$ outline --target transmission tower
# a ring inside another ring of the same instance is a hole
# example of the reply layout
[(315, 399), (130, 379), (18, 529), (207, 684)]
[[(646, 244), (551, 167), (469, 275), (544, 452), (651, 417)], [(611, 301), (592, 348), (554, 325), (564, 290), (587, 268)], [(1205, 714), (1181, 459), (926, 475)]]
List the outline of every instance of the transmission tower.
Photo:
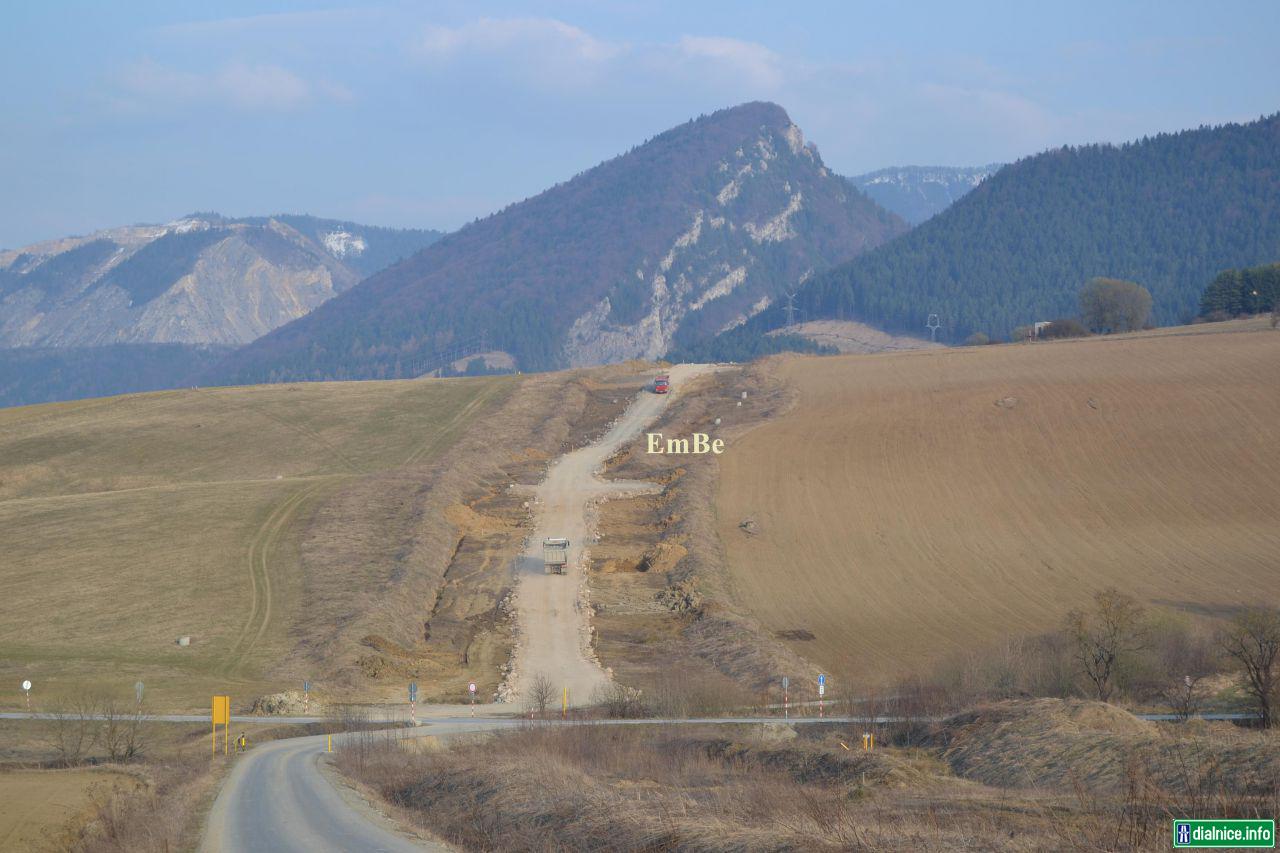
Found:
[(783, 309), (787, 317), (786, 326), (790, 327), (794, 325), (794, 315), (801, 309), (797, 309), (794, 304), (795, 292), (786, 292), (787, 304)]
[(931, 332), (931, 341), (936, 343), (936, 336), (941, 324), (939, 314), (933, 313), (928, 315), (926, 327)]

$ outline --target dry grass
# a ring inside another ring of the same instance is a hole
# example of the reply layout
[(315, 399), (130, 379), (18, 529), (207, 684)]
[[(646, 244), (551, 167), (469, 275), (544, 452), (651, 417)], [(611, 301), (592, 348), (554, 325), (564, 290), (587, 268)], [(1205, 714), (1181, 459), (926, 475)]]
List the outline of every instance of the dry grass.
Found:
[(354, 741), (337, 755), (340, 768), (382, 797), (398, 814), (467, 849), (541, 850), (1002, 850), (1167, 850), (1172, 817), (1270, 817), (1280, 805), (1276, 766), (1280, 745), (1273, 733), (1246, 732), (1224, 725), (1157, 726), (1101, 703), (1036, 700), (982, 707), (932, 726), (929, 738), (912, 747), (897, 744), (906, 732), (880, 726), (876, 751), (859, 750), (862, 725), (792, 726), (779, 722), (725, 726), (540, 725), (423, 748), (375, 734)]
[[(178, 391), (2, 410), (0, 416), (0, 577), (7, 593), (0, 600), (0, 679), (35, 681), (34, 702), (65, 689), (145, 682), (154, 707), (203, 707), (214, 689), (242, 697), (272, 687), (274, 665), (311, 631), (333, 628), (311, 624), (306, 613), (308, 582), (301, 565), (299, 541), (318, 506), (343, 488), (393, 469), (419, 473), (419, 489), (438, 459), (483, 414), (509, 394), (519, 380), (506, 377), (471, 380), (335, 383)], [(355, 573), (326, 577), (328, 597), (363, 593), (367, 578)], [(190, 649), (174, 645), (180, 634), (194, 637)], [(3, 703), (11, 708), (21, 697), (9, 692)], [(392, 514), (386, 511), (369, 522), (374, 528)]]
[(1173, 798), (1207, 795), (1241, 798), (1268, 798), (1280, 792), (1280, 736), (1273, 732), (1243, 730), (1228, 723), (1163, 724), (1143, 721), (1118, 708), (1101, 703), (1043, 699), (1000, 703), (951, 718), (935, 737), (944, 747), (944, 758), (957, 774), (987, 784), (1013, 788), (1085, 789), (1096, 794), (1122, 795), (1136, 776)]
[(95, 809), (95, 802), (138, 787), (140, 783), (134, 776), (108, 769), (68, 769), (64, 770), (31, 770), (0, 773), (0, 851), (20, 851), (63, 850), (67, 848), (79, 827), (88, 821)]
[[(1041, 634), (1100, 587), (1116, 586), (1147, 604), (1213, 620), (1246, 603), (1280, 601), (1280, 575), (1273, 570), (1280, 543), (1280, 456), (1276, 451), (1276, 426), (1280, 419), (1280, 337), (1260, 320), (1113, 338), (1026, 345), (823, 358), (785, 357), (772, 362), (773, 375), (799, 392), (796, 407), (731, 444), (722, 461), (715, 508), (736, 597), (777, 637), (813, 635), (813, 640), (787, 640), (796, 651), (859, 685), (921, 671), (948, 654), (990, 646), (1004, 636)], [(753, 518), (754, 534), (738, 526)]]
[[(1113, 824), (1123, 805), (1118, 801), (1083, 803), (1071, 795), (994, 789), (953, 777), (938, 759), (916, 750), (881, 749), (870, 755), (840, 747), (841, 734), (829, 731), (811, 740), (784, 726), (679, 730), (638, 726), (579, 725), (570, 727), (536, 727), (430, 751), (409, 751), (398, 741), (375, 740), (339, 755), (341, 769), (380, 793), (397, 811), (447, 840), (468, 848), (522, 851), (649, 850), (997, 850), (1146, 849), (1144, 845), (1102, 844), (1091, 839), (1114, 838)], [(1166, 841), (1167, 824), (1163, 833), (1144, 832), (1141, 839)]]

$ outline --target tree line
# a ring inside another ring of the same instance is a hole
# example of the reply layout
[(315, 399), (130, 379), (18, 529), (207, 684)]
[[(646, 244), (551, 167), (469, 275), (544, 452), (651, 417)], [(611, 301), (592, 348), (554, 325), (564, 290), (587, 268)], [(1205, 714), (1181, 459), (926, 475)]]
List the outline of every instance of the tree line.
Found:
[[(1097, 145), (1056, 149), (1005, 167), (942, 213), (903, 236), (812, 279), (800, 291), (796, 301), (802, 317), (858, 320), (895, 332), (923, 335), (927, 315), (937, 313), (953, 342), (977, 331), (1004, 340), (1018, 324), (1072, 314), (1080, 283), (1101, 275), (1143, 283), (1152, 296), (1152, 320), (1158, 324), (1186, 323), (1196, 316), (1205, 281), (1227, 266), (1273, 262), (1280, 231), (1280, 114), (1256, 122), (1165, 134), (1122, 146)], [(764, 332), (784, 325), (786, 317), (776, 305), (755, 318), (751, 329)]]
[(1238, 269), (1227, 269), (1218, 274), (1205, 289), (1200, 300), (1199, 316), (1206, 319), (1226, 319), (1230, 317), (1275, 311), (1280, 304), (1280, 262), (1268, 265)]

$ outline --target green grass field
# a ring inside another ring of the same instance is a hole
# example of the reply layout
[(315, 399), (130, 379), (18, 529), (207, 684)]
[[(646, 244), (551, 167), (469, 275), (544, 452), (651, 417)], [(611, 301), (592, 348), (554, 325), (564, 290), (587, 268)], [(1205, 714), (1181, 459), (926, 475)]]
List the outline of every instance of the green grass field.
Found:
[[(0, 708), (21, 707), (20, 681), (33, 681), (33, 704), (84, 689), (127, 691), (141, 678), (153, 707), (201, 707), (214, 690), (231, 690), (242, 696), (275, 688), (263, 673), (290, 648), (301, 607), (297, 533), (321, 500), (355, 478), (403, 468), (425, 471), (482, 415), (504, 399), (519, 381), (512, 376), (478, 379), (306, 384), (176, 391), (0, 410)], [(180, 635), (192, 635), (192, 646), (181, 649), (175, 642)]]

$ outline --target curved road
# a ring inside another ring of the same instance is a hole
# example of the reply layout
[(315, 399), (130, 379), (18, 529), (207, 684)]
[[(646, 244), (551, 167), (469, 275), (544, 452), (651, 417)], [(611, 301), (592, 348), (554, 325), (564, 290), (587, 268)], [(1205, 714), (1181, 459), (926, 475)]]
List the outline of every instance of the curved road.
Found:
[[(320, 851), (447, 851), (448, 847), (397, 828), (336, 777), (336, 771), (327, 767), (326, 735), (277, 740), (256, 746), (238, 760), (224, 783), (209, 815), (200, 849), (203, 853), (289, 851), (316, 853)], [(393, 730), (396, 737), (446, 736), (519, 724), (511, 719), (444, 719), (416, 729)], [(335, 750), (348, 735), (333, 735)]]
[[(326, 767), (326, 735), (278, 740), (254, 747), (238, 760), (225, 782), (208, 817), (200, 853), (266, 853), (271, 850), (316, 853), (347, 851), (447, 851), (451, 848), (431, 839), (409, 833), (381, 815), (336, 777), (337, 771)], [(523, 720), (508, 718), (462, 718), (439, 718), (416, 728), (392, 730), (396, 737), (450, 736), (523, 725)], [(782, 723), (782, 719), (772, 718), (716, 718), (677, 720), (607, 720), (588, 723), (605, 725)], [(863, 718), (833, 717), (794, 719), (790, 723), (872, 722)], [(334, 735), (336, 750), (349, 735)]]

